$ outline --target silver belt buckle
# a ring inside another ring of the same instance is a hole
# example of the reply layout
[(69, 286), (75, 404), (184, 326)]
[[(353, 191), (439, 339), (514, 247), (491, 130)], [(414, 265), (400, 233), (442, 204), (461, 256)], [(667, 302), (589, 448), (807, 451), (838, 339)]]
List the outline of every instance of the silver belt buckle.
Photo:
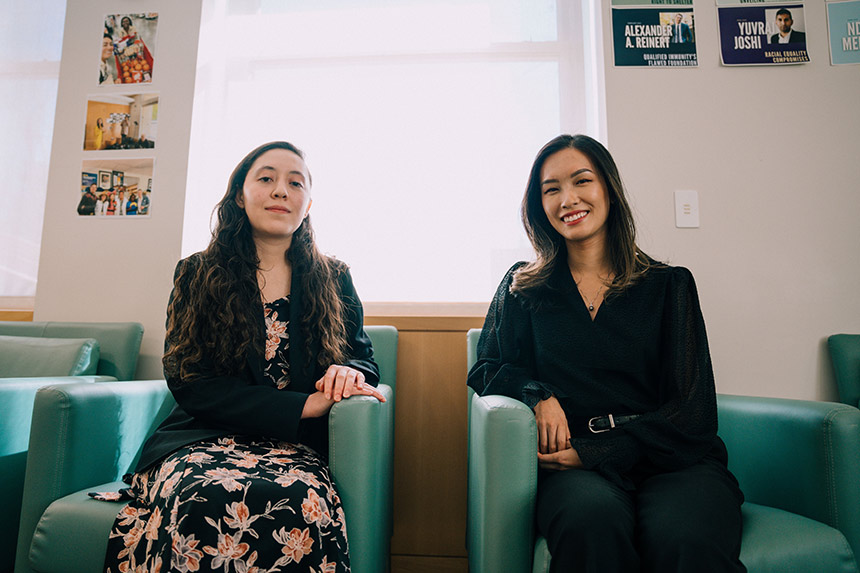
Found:
[(606, 416), (609, 420), (610, 424), (610, 428), (600, 429), (595, 429), (594, 426), (595, 421), (597, 421), (605, 416), (597, 416), (593, 417), (589, 420), (587, 425), (590, 432), (595, 434), (609, 431), (615, 428), (616, 426), (614, 418), (612, 414)]

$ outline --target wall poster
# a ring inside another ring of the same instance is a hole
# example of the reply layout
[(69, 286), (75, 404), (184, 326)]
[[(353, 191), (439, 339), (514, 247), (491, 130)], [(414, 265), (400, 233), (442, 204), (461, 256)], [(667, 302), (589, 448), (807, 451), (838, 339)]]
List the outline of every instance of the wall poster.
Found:
[(773, 1), (762, 4), (726, 5), (717, 6), (718, 14), (721, 60), (724, 65), (774, 65), (803, 63), (810, 61), (806, 42), (804, 8), (803, 4), (778, 4)]
[(829, 2), (827, 6), (828, 24), (831, 60), (831, 65), (860, 64), (860, 1), (854, 0), (843, 2)]
[(677, 0), (670, 2), (655, 0), (612, 0), (612, 20), (614, 59), (615, 66), (652, 67), (697, 67), (696, 33), (694, 13), (691, 0)]

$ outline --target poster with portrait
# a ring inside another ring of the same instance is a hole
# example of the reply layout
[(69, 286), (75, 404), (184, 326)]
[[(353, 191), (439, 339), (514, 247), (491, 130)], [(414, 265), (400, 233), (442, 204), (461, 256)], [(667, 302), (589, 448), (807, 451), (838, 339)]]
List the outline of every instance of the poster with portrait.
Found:
[(154, 149), (157, 132), (159, 97), (157, 93), (136, 93), (128, 94), (107, 93), (89, 96), (84, 126), (83, 149), (89, 151), (125, 149)]
[(99, 70), (99, 85), (131, 84), (150, 83), (154, 72), (154, 59), (158, 17), (157, 12), (143, 13), (111, 14), (105, 17), (102, 31)]
[(128, 159), (100, 159), (84, 160), (82, 164), (82, 185), (77, 198), (77, 213), (81, 216), (88, 216), (109, 219), (150, 217), (151, 213), (151, 201), (154, 158), (130, 158)]
[(653, 67), (697, 67), (696, 33), (694, 13), (692, 6), (672, 6), (662, 5), (658, 7), (612, 7), (612, 21), (614, 56), (615, 66)]
[(803, 4), (785, 4), (768, 3), (764, 4), (735, 6), (717, 6), (722, 63), (727, 66), (746, 65), (773, 65), (796, 64), (810, 61), (806, 41), (804, 9)]
[(611, 6), (658, 6), (667, 7), (667, 5), (684, 6), (692, 6), (693, 2), (692, 0), (611, 0)]
[(829, 39), (830, 43), (831, 65), (860, 64), (860, 1), (855, 0), (844, 2), (828, 2), (827, 7)]
[(109, 190), (111, 187), (111, 183), (112, 173), (109, 171), (99, 171), (98, 187), (102, 190)]

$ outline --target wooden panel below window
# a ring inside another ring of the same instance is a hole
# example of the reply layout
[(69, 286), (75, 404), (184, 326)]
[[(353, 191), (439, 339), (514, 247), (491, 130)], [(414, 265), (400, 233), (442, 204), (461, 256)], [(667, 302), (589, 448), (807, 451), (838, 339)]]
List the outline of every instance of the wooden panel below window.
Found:
[(402, 555), (403, 556), (392, 556), (391, 561), (391, 573), (468, 573), (468, 563), (466, 558), (460, 557), (435, 557)]
[(33, 321), (33, 310), (6, 309), (0, 309), (0, 321)]
[(483, 317), (387, 317), (366, 317), (367, 324), (391, 324), (400, 330), (399, 339), (395, 420), (394, 494), (394, 532), (392, 540), (392, 570), (405, 572), (466, 571), (465, 529), (466, 517), (466, 330), (483, 324)]

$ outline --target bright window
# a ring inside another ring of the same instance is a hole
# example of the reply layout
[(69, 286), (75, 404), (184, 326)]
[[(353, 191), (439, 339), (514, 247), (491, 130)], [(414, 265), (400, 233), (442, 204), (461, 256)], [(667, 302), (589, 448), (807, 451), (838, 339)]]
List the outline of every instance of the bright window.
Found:
[(0, 126), (0, 170), (3, 174), (4, 183), (0, 194), (0, 307), (32, 308), (35, 293), (57, 91), (66, 0), (13, 0), (0, 4)]
[(206, 247), (212, 209), (223, 194), (231, 170), (246, 152), (266, 141), (285, 139), (304, 149), (314, 178), (312, 218), (321, 249), (349, 263), (363, 301), (464, 302), (489, 300), (504, 271), (515, 261), (532, 255), (519, 220), (519, 205), (532, 159), (541, 145), (560, 132), (583, 132), (600, 137), (599, 85), (595, 31), (588, 0), (488, 0), (484, 1), (368, 0), (242, 1), (204, 0), (189, 166), (183, 246), (184, 255)]

